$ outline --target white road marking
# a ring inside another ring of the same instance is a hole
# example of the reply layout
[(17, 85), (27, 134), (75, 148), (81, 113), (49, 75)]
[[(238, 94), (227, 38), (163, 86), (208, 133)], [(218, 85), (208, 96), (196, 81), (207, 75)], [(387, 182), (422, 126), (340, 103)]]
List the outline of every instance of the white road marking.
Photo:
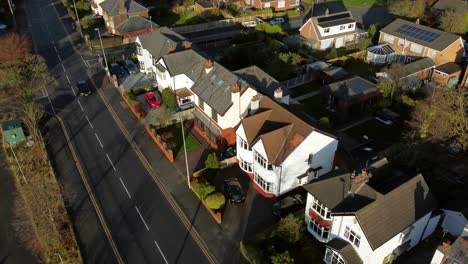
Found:
[(123, 178), (119, 178), (120, 181), (127, 194), (130, 199), (132, 198), (127, 188), (122, 179)]
[(83, 108), (81, 103), (78, 99), (77, 101), (82, 111), (84, 112), (84, 108)]
[(59, 54), (57, 54), (57, 56), (60, 62), (62, 62), (62, 60)]
[(52, 102), (46, 89), (43, 89), (43, 95), (44, 93), (47, 97), (52, 110), (53, 114), (56, 115), (56, 112), (53, 106)]
[(94, 128), (87, 115), (85, 115), (86, 118), (91, 128)]
[(80, 53), (80, 56), (86, 67), (89, 68), (89, 66)]
[(147, 224), (139, 210), (137, 206), (135, 206), (135, 208), (141, 219), (147, 230), (149, 231), (149, 228)]
[(71, 83), (71, 82), (68, 76), (69, 75), (65, 75), (67, 80), (70, 85)]
[(75, 97), (76, 95), (76, 93), (73, 87), (71, 85), (70, 88), (72, 91), (74, 95)]
[(96, 138), (98, 141), (101, 147), (102, 149), (103, 147), (103, 145), (98, 135), (97, 134), (96, 132), (95, 134)]
[(64, 72), (66, 72), (66, 70), (63, 64), (61, 64), (62, 67)]
[(59, 52), (55, 45), (53, 47), (57, 54)]
[(116, 171), (116, 169), (112, 161), (107, 153), (106, 152), (106, 156), (114, 171)]
[(166, 264), (169, 264), (161, 249), (156, 241), (154, 241), (155, 244), (164, 260)]

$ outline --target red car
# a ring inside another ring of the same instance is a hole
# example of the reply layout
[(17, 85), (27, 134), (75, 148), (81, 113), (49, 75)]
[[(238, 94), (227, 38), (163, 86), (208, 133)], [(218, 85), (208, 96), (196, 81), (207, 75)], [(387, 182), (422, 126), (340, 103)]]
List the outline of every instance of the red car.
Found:
[(144, 95), (144, 97), (145, 99), (151, 108), (156, 108), (160, 106), (161, 104), (161, 100), (156, 98), (155, 94), (153, 92), (149, 92)]

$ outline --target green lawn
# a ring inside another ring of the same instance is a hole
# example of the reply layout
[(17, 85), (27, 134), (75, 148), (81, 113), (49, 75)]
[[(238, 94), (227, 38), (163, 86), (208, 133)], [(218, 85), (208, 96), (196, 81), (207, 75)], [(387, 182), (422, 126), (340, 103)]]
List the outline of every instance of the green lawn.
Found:
[(363, 142), (367, 141), (363, 137), (365, 134), (370, 139), (385, 143), (393, 143), (398, 142), (401, 134), (401, 126), (395, 124), (387, 125), (381, 122), (376, 119), (373, 119), (359, 125), (353, 127), (345, 131), (346, 135), (347, 134), (359, 142)]
[(317, 95), (300, 101), (304, 106), (304, 111), (311, 116), (317, 119), (319, 119), (322, 117), (327, 116), (330, 114), (329, 113), (322, 104), (320, 95)]
[(320, 89), (322, 85), (321, 85), (320, 81), (316, 80), (294, 87), (290, 88), (290, 89), (292, 92), (292, 97), (295, 97), (309, 93)]
[(347, 58), (347, 59), (340, 62), (339, 63), (344, 69), (352, 74), (360, 76), (364, 78), (366, 78), (370, 76), (375, 76), (376, 73), (381, 71), (383, 68), (383, 66), (369, 64), (361, 60), (352, 58)]
[(387, 1), (383, 0), (342, 0), (344, 6), (351, 7), (371, 7), (376, 5), (381, 6), (385, 5)]
[[(157, 130), (157, 133), (161, 135), (162, 138), (166, 140), (173, 151), (175, 156), (180, 153), (184, 152), (182, 133), (180, 123), (176, 123), (178, 124), (171, 125)], [(185, 136), (186, 146), (187, 151), (195, 150), (201, 146), (200, 142), (192, 136), (192, 134), (186, 129), (184, 129)]]

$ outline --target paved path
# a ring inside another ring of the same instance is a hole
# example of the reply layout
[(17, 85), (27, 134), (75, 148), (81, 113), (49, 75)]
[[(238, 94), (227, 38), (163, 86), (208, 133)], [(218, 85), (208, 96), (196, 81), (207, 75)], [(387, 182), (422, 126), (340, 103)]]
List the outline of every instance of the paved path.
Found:
[(320, 90), (315, 90), (317, 91), (313, 91), (303, 95), (292, 98), (297, 101), (301, 101), (308, 98), (315, 96), (320, 94)]

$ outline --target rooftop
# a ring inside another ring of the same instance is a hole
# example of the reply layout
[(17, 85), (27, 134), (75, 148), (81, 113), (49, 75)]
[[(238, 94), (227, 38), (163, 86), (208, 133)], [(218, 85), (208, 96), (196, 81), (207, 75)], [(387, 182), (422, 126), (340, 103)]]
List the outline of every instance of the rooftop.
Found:
[(427, 69), (435, 67), (435, 63), (432, 59), (427, 57), (428, 58), (423, 58), (413, 62), (404, 65), (402, 71), (402, 76), (405, 77), (410, 76)]
[(201, 75), (206, 59), (198, 53), (192, 49), (188, 49), (183, 51), (172, 53), (162, 56), (162, 58), (171, 76), (176, 76), (180, 74), (184, 74), (188, 77), (195, 82)]
[(253, 65), (233, 72), (240, 78), (246, 81), (251, 85), (255, 87), (257, 90), (273, 99), (275, 90), (280, 87), (282, 88), (283, 92), (283, 96), (286, 96), (290, 94), (290, 90), (285, 87), (281, 87), (280, 83), (274, 78), (264, 71), (257, 66)]
[(468, 2), (461, 0), (438, 0), (433, 6), (432, 8), (439, 11), (453, 10), (458, 13), (463, 13), (468, 12)]
[(158, 59), (167, 54), (171, 53), (171, 51), (179, 51), (185, 49), (185, 43), (187, 40), (181, 35), (172, 30), (167, 27), (162, 27), (157, 30), (146, 34), (139, 35), (138, 38), (140, 42), (144, 49), (148, 50), (152, 56), (156, 59)]
[(197, 1), (196, 4), (197, 4), (204, 8), (215, 8), (215, 5), (210, 1)]
[(146, 12), (150, 11), (147, 8), (132, 0), (107, 0), (106, 0), (101, 3), (100, 4), (101, 8), (110, 16), (114, 16), (119, 15), (120, 3), (122, 1), (125, 6), (125, 12), (129, 14), (135, 13)]
[(329, 84), (323, 87), (321, 90), (332, 94), (336, 97), (343, 100), (350, 100), (360, 96), (364, 96), (370, 94), (379, 92), (377, 85), (358, 76), (356, 76), (340, 81)]
[(455, 63), (451, 62), (444, 64), (436, 67), (435, 70), (448, 74), (452, 74), (461, 71), (461, 69), (459, 65)]
[(347, 241), (342, 240), (338, 238), (334, 238), (327, 243), (326, 246), (333, 249), (333, 250), (337, 252), (343, 257), (347, 264), (359, 264), (363, 263), (362, 259), (361, 259), (356, 251), (352, 245)]
[(122, 23), (117, 26), (116, 30), (120, 33), (128, 33), (154, 28), (156, 29), (160, 26), (143, 17), (139, 16), (134, 16), (130, 17)]

